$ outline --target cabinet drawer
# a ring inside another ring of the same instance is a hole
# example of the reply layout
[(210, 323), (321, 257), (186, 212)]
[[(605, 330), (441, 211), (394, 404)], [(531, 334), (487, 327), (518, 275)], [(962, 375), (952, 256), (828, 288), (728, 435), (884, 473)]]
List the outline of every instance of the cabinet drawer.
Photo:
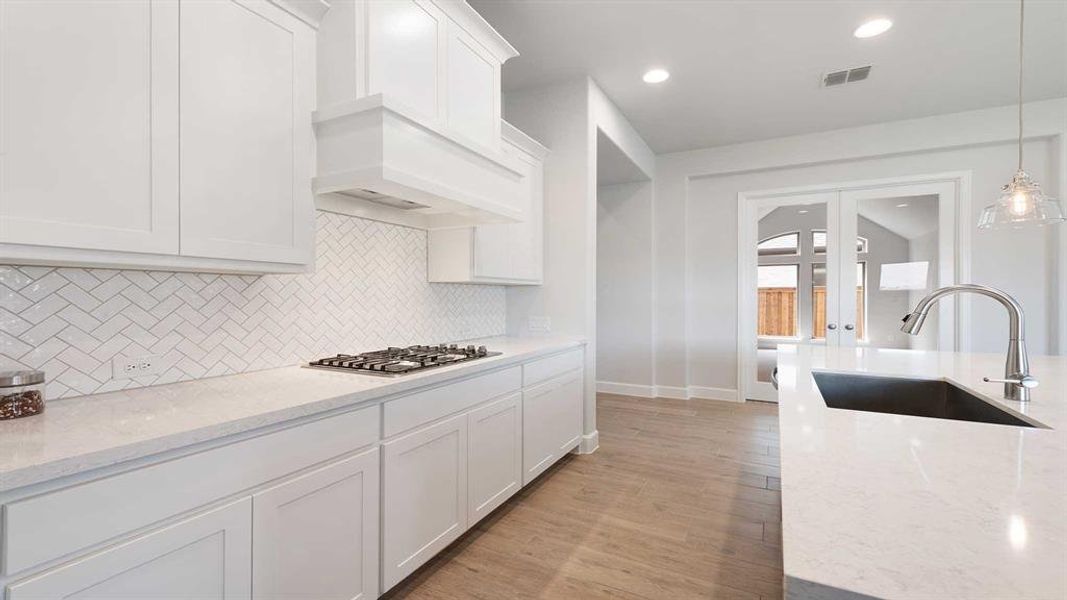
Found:
[(387, 438), (447, 415), (459, 412), (488, 400), (519, 389), (522, 381), (521, 367), (516, 366), (511, 368), (476, 377), (463, 381), (426, 390), (385, 403), (384, 408), (384, 436)]
[(568, 371), (579, 368), (584, 366), (584, 350), (580, 348), (551, 356), (525, 364), (523, 368), (523, 387), (528, 387), (557, 376)]
[(375, 406), (323, 419), (183, 457), (10, 503), (4, 506), (4, 573), (11, 574), (35, 565), (58, 558), (176, 515), (375, 442), (378, 438), (379, 407)]

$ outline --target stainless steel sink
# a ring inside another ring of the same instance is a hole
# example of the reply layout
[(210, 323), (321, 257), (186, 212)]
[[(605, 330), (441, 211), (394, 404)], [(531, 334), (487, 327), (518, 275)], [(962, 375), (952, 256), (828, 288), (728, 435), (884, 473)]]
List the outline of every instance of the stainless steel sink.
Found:
[(813, 376), (826, 405), (831, 408), (945, 419), (1029, 427), (1033, 425), (956, 386), (944, 381), (821, 372), (814, 372)]

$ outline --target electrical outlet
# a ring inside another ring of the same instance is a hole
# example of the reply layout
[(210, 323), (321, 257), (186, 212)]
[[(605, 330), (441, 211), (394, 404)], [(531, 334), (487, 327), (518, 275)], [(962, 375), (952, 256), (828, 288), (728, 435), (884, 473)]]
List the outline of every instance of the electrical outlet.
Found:
[(549, 333), (551, 330), (551, 321), (549, 316), (530, 316), (528, 319), (528, 329), (530, 332), (545, 333)]
[(159, 374), (162, 370), (162, 361), (160, 356), (154, 355), (148, 355), (146, 356), (130, 357), (120, 356), (113, 359), (113, 379), (128, 379)]

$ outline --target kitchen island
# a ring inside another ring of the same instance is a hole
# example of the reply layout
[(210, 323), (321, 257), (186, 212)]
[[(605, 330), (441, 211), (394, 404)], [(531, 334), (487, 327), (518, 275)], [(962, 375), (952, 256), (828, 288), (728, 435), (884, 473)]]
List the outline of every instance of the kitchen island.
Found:
[[(1067, 364), (1067, 357), (1032, 357), (1031, 373), (1042, 381), (1028, 404), (1001, 399), (1002, 384), (982, 382), (982, 378), (1003, 376), (1004, 355), (865, 348), (834, 348), (784, 345), (778, 347), (779, 415), (781, 436), (784, 573), (787, 599), (890, 598), (1063, 598), (1067, 596)], [(946, 380), (1037, 426), (1033, 428), (828, 408), (811, 374), (820, 371)]]

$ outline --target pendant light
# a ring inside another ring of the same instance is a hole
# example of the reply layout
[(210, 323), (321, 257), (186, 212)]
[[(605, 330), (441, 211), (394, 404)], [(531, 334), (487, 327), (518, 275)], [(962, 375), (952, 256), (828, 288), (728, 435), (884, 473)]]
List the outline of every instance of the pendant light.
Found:
[(1018, 168), (1011, 181), (1002, 187), (1002, 194), (998, 200), (984, 209), (978, 224), (979, 229), (1019, 228), (1030, 224), (1041, 225), (1063, 222), (1065, 219), (1059, 203), (1053, 198), (1046, 196), (1037, 184), (1023, 168), (1023, 44), (1024, 0), (1020, 0), (1019, 25), (1019, 92), (1018, 115)]

